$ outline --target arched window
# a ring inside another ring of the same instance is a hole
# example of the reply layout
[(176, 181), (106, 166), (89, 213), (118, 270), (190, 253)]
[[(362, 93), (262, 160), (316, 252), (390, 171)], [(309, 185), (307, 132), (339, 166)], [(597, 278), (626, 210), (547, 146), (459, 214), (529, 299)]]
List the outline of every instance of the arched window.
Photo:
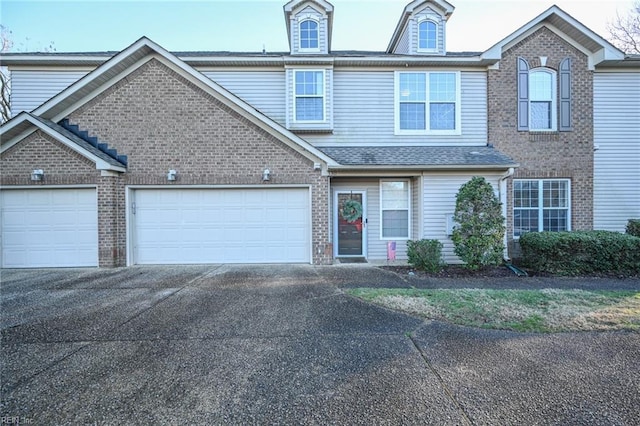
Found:
[(308, 19), (301, 22), (299, 27), (300, 29), (299, 33), (300, 35), (300, 49), (318, 49), (319, 45), (318, 42), (319, 38), (318, 31), (318, 22)]
[(530, 70), (529, 75), (529, 130), (556, 130), (556, 80), (557, 82), (556, 73), (552, 70), (544, 68)]
[(572, 131), (571, 58), (567, 57), (561, 60), (557, 71), (549, 68), (541, 67), (531, 69), (526, 59), (519, 56), (517, 60), (517, 86), (518, 118), (517, 123), (518, 131), (558, 131), (563, 132)]
[(418, 31), (418, 48), (422, 50), (436, 50), (437, 34), (437, 25), (434, 21), (425, 20), (419, 24)]

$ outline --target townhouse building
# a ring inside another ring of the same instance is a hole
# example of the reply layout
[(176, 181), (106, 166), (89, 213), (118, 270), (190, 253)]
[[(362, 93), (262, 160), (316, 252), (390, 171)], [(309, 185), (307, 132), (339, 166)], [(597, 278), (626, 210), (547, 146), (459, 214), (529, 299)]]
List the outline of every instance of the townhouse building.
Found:
[(640, 217), (640, 57), (624, 53), (554, 5), (484, 52), (448, 52), (446, 24), (455, 7), (445, 0), (415, 0), (405, 6), (385, 52), (335, 51), (331, 49), (334, 6), (325, 0), (293, 0), (283, 5), (289, 52), (170, 52), (144, 36), (120, 52), (72, 53), (10, 53), (0, 57), (12, 76), (11, 120), (1, 126), (2, 267), (122, 266), (137, 264), (205, 263), (299, 263), (330, 264), (341, 258), (385, 262), (393, 249), (398, 259), (406, 259), (406, 241), (424, 238), (441, 240), (446, 262), (458, 263), (451, 240), (456, 193), (473, 176), (484, 176), (501, 200), (506, 221), (505, 257), (518, 255), (518, 239), (524, 232), (599, 229), (623, 231), (628, 219)]

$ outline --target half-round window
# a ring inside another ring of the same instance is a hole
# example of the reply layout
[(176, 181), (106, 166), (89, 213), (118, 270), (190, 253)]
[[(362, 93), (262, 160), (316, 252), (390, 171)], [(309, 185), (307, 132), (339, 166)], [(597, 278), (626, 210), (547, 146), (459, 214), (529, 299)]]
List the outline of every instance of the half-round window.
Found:
[(437, 32), (437, 24), (432, 21), (427, 20), (422, 22), (419, 24), (418, 39), (418, 45), (419, 49), (430, 50), (436, 50)]
[(319, 45), (318, 44), (319, 35), (318, 37), (318, 22), (311, 20), (305, 20), (300, 23), (300, 49), (318, 49)]

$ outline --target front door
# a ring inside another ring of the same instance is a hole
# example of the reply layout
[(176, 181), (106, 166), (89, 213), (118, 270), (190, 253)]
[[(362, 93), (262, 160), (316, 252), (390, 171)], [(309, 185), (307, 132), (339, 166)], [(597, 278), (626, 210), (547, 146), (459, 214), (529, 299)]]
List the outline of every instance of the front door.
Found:
[(336, 257), (362, 257), (366, 256), (364, 243), (365, 239), (366, 226), (365, 207), (365, 195), (364, 191), (337, 191), (335, 194), (334, 210), (336, 237), (337, 244), (336, 249)]

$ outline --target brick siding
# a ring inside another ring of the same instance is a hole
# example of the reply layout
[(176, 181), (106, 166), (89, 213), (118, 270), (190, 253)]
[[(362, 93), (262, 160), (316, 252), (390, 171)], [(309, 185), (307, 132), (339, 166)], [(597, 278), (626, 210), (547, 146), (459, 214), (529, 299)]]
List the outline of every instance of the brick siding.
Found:
[[(154, 58), (120, 81), (69, 115), (70, 121), (128, 157), (127, 172), (102, 175), (93, 164), (72, 151), (61, 149), (59, 144), (46, 138), (47, 146), (43, 146), (43, 136), (23, 141), (2, 155), (3, 184), (32, 184), (28, 176), (34, 168), (45, 168), (45, 184), (62, 181), (96, 184), (98, 193), (99, 266), (122, 266), (126, 264), (126, 221), (125, 188), (129, 185), (179, 186), (190, 185), (268, 185), (305, 184), (312, 188), (312, 261), (318, 265), (332, 262), (329, 238), (329, 178), (314, 169), (314, 163)], [(178, 180), (168, 182), (166, 176), (169, 169), (177, 170)], [(262, 172), (266, 167), (271, 170), (271, 180), (267, 183), (262, 182)]]
[[(36, 131), (1, 154), (0, 160), (1, 180), (2, 186), (13, 185), (27, 185), (31, 186), (60, 185), (96, 184), (100, 173), (96, 168), (94, 163), (75, 151), (40, 131)], [(43, 181), (31, 181), (30, 176), (33, 169), (41, 169), (45, 172)]]
[[(499, 150), (517, 160), (520, 166), (508, 183), (508, 233), (511, 247), (513, 247), (513, 179), (529, 178), (533, 179), (554, 178), (567, 178), (571, 180), (571, 229), (576, 230), (593, 229), (593, 76), (588, 67), (587, 57), (547, 28), (541, 28), (503, 53), (498, 69), (491, 69), (488, 74), (488, 140)], [(539, 132), (517, 131), (517, 85), (516, 62), (518, 57), (524, 57), (529, 63), (531, 69), (540, 66), (540, 56), (547, 57), (546, 67), (557, 71), (561, 60), (567, 57), (572, 58), (571, 90), (572, 96), (572, 116), (573, 132)]]

